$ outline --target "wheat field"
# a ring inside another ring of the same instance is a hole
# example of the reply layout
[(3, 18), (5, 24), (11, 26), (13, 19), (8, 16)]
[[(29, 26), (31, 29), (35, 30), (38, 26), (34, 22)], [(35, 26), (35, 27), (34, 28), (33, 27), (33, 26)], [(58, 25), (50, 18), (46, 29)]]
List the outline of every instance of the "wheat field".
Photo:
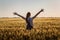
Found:
[(26, 30), (26, 23), (23, 19), (19, 18), (0, 18), (0, 40), (60, 40), (60, 18), (54, 17), (49, 17), (51, 18), (47, 17), (45, 18), (43, 17), (39, 18), (34, 19), (33, 23), (34, 21), (34, 24), (33, 29), (31, 30)]

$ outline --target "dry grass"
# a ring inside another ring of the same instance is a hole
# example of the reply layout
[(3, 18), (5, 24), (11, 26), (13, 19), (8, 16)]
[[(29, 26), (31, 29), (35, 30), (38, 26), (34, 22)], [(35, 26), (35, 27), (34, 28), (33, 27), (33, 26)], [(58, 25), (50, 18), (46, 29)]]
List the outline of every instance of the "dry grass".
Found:
[(60, 40), (60, 18), (38, 18), (34, 19), (34, 28), (31, 30), (26, 30), (26, 24), (24, 20), (20, 18), (0, 18), (0, 40)]

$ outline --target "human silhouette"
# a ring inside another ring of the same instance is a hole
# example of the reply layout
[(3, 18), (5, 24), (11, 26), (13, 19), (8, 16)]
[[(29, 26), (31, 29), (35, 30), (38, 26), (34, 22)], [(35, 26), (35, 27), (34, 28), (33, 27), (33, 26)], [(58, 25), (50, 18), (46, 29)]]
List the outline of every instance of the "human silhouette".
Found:
[(33, 27), (33, 19), (35, 19), (37, 15), (38, 15), (45, 10), (41, 9), (35, 16), (31, 17), (30, 18), (31, 14), (30, 12), (27, 12), (26, 18), (22, 16), (15, 12), (14, 11), (14, 15), (16, 15), (24, 19), (25, 20), (27, 25), (26, 24), (26, 29), (31, 30)]

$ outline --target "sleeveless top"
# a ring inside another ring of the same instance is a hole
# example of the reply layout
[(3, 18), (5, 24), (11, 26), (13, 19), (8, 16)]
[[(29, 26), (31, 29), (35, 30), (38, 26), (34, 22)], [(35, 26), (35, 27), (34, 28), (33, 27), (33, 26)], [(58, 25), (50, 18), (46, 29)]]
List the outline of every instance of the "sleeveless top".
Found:
[(30, 17), (28, 18), (26, 24), (27, 22), (27, 25), (33, 26), (33, 18)]

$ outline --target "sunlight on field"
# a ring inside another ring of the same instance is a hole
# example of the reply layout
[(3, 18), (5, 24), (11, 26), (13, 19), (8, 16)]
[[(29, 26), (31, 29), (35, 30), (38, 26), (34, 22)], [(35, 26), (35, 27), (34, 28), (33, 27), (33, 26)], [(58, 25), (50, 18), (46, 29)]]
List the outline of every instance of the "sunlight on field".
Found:
[(19, 18), (0, 18), (0, 40), (60, 40), (60, 18), (38, 18), (34, 19), (34, 26), (32, 30), (26, 30), (26, 23), (23, 19)]

